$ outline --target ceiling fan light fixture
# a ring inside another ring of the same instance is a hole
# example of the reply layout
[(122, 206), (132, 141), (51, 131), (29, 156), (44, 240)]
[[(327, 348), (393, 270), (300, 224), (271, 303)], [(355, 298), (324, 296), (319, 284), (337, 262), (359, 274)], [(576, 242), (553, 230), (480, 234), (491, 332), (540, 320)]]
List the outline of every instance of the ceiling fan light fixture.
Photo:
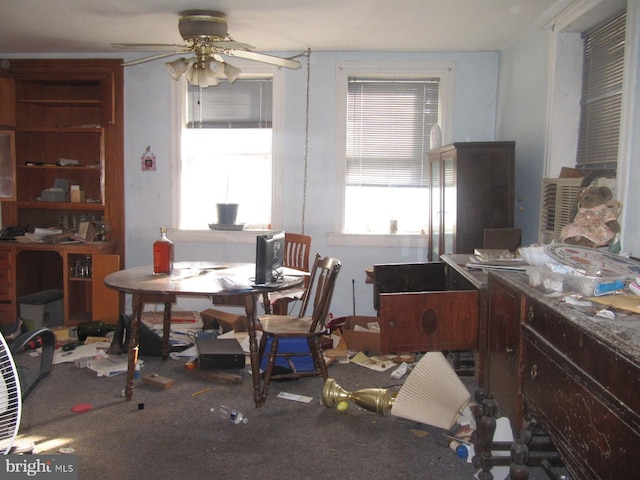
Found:
[(215, 72), (214, 72), (209, 68), (199, 68), (198, 64), (193, 64), (187, 73), (187, 79), (189, 83), (195, 86), (203, 87), (216, 86), (219, 84), (219, 80)]
[(179, 58), (175, 60), (170, 62), (166, 62), (165, 65), (168, 73), (175, 81), (179, 80), (180, 76), (186, 72), (189, 67), (189, 61), (185, 58)]
[[(164, 63), (168, 73), (176, 82), (183, 74), (191, 84), (204, 87), (218, 85), (219, 79), (226, 77), (230, 83), (234, 83), (242, 72), (239, 68), (229, 64), (224, 60), (223, 56), (237, 57), (249, 60), (292, 69), (297, 69), (301, 66), (300, 62), (293, 58), (284, 58), (260, 53), (253, 51), (255, 47), (245, 43), (235, 41), (227, 34), (227, 19), (224, 13), (212, 10), (188, 10), (180, 13), (178, 23), (179, 31), (186, 45), (176, 51), (167, 53), (161, 53), (136, 60), (124, 62), (122, 66), (130, 66), (181, 54), (193, 54), (193, 57), (181, 58)], [(152, 46), (181, 47), (178, 45), (148, 44), (112, 44), (116, 46)]]
[(209, 58), (206, 62), (206, 68), (212, 72), (212, 73), (218, 77), (222, 75), (223, 75), (224, 69), (224, 63), (219, 61), (212, 57), (213, 58)]
[(224, 73), (227, 78), (231, 84), (235, 82), (235, 81), (239, 76), (241, 72), (240, 68), (234, 66), (226, 62), (224, 64)]

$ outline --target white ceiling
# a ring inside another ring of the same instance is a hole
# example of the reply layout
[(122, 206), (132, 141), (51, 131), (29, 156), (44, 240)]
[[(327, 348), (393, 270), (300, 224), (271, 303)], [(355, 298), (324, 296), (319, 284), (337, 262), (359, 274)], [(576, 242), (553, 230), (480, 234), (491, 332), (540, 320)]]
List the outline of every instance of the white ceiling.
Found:
[(473, 51), (501, 50), (514, 37), (530, 28), (543, 28), (550, 19), (568, 5), (582, 0), (276, 0), (0, 0), (0, 54), (61, 53), (117, 53), (110, 43), (155, 43), (182, 44), (177, 25), (179, 11), (191, 9), (220, 10), (228, 15), (229, 34), (236, 40), (254, 45), (257, 51), (351, 50), (356, 51)]

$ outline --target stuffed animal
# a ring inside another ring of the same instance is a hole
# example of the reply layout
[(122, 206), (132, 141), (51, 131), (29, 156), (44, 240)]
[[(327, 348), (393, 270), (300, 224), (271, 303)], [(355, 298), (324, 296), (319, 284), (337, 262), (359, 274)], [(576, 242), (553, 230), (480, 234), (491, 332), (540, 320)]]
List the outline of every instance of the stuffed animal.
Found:
[(565, 226), (561, 232), (561, 240), (565, 243), (593, 247), (607, 246), (620, 230), (620, 226), (617, 220), (619, 212), (619, 202), (611, 201), (613, 195), (611, 190), (607, 187), (587, 187), (580, 191), (578, 201), (579, 209), (572, 223)]

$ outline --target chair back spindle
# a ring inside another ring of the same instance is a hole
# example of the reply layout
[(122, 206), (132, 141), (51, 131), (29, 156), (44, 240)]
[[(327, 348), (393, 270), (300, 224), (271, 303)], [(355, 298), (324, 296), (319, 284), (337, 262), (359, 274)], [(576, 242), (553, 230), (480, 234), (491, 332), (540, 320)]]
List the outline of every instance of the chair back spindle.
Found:
[(286, 267), (297, 269), (302, 271), (309, 272), (309, 262), (311, 237), (307, 235), (294, 233), (285, 232), (285, 250), (283, 264)]

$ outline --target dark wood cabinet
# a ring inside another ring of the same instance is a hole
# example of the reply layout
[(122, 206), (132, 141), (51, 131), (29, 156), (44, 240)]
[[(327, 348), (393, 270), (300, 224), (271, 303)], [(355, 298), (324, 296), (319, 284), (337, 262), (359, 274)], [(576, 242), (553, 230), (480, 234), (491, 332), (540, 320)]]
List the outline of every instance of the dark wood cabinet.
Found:
[(10, 78), (0, 76), (0, 126), (9, 127), (15, 127), (15, 82)]
[(527, 413), (541, 423), (552, 437), (564, 461), (578, 479), (635, 478), (638, 466), (631, 459), (640, 440), (640, 365), (621, 350), (624, 344), (619, 342), (610, 344), (597, 336), (592, 329), (579, 326), (568, 320), (565, 315), (534, 299), (527, 297), (526, 302), (527, 313), (523, 325), (524, 346), (522, 396)]
[(487, 347), (487, 378), (486, 385), (487, 389), (500, 399), (499, 406), (500, 413), (507, 416), (516, 430), (522, 422), (522, 404), (519, 394), (519, 371), (520, 357), (522, 352), (520, 331), (521, 311), (521, 294), (509, 283), (499, 278), (490, 275), (488, 280), (489, 290), (489, 305)]
[[(72, 271), (75, 263), (86, 256), (110, 254), (122, 261), (124, 257), (124, 215), (123, 74), (120, 59), (12, 59), (0, 73), (0, 106), (8, 108), (7, 112), (0, 115), (0, 123), (10, 127), (14, 140), (15, 155), (11, 196), (2, 196), (2, 226), (21, 226), (32, 232), (37, 227), (67, 226), (76, 227), (82, 222), (96, 222), (104, 232), (99, 241), (65, 245), (19, 244), (4, 247), (11, 257), (12, 275), (5, 306), (9, 314), (2, 317), (0, 323), (12, 324), (18, 312), (18, 298), (48, 287), (64, 290), (65, 322), (72, 324), (92, 318), (92, 281), (101, 282), (96, 278), (77, 278)], [(46, 190), (75, 185), (84, 195), (75, 200), (69, 195), (59, 198)], [(0, 179), (11, 176), (0, 172)]]
[(543, 292), (529, 286), (526, 274), (491, 272), (489, 276), (490, 326), (488, 347), (489, 379), (488, 390), (495, 396), (499, 409), (509, 416), (514, 430), (518, 430), (525, 419), (532, 419), (543, 427), (560, 454), (563, 462), (576, 480), (591, 480), (616, 478), (635, 478), (637, 467), (633, 455), (640, 440), (640, 318), (636, 315), (617, 315), (616, 319), (605, 320), (548, 297)]
[(428, 155), (430, 203), (429, 234), (429, 261), (437, 261), (442, 254), (459, 253), (472, 253), (475, 249), (483, 246), (484, 228), (512, 228), (514, 213), (514, 188), (515, 142), (464, 142), (449, 145), (430, 151)]

